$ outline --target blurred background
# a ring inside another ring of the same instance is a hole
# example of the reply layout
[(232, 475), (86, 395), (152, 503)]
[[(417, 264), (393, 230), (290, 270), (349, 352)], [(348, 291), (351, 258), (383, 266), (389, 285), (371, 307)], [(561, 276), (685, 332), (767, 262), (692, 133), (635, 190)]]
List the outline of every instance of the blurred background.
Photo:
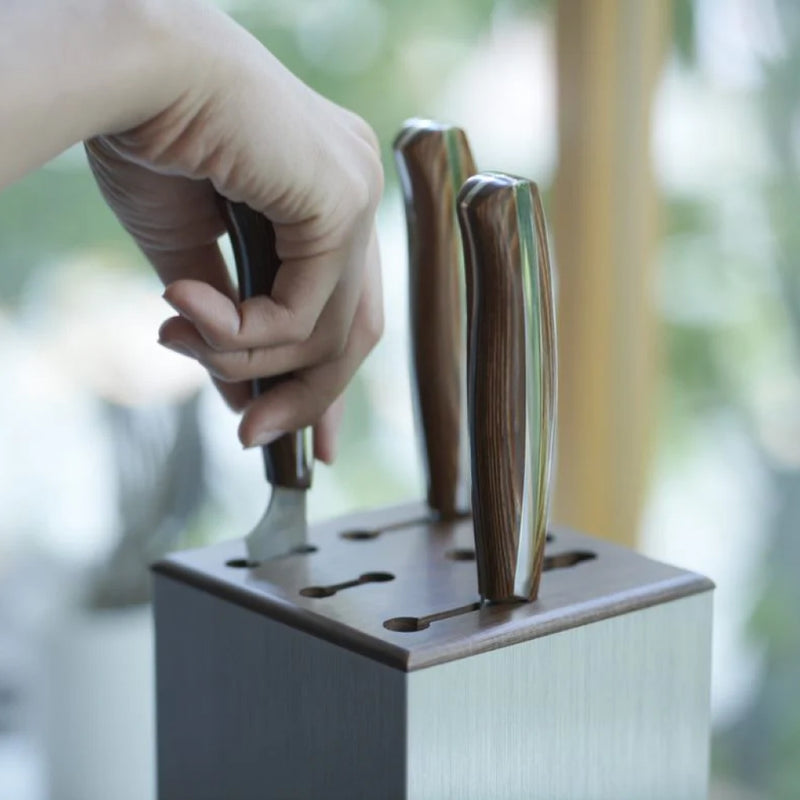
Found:
[[(706, 574), (717, 582), (714, 651), (713, 799), (800, 798), (800, 579), (800, 362), (800, 182), (800, 5), (792, 0), (410, 0), (398, 4), (371, 0), (226, 0), (223, 5), (315, 89), (366, 117), (382, 138), (388, 183), (380, 214), (387, 320), (386, 336), (349, 388), (341, 454), (334, 469), (318, 468), (310, 501), (313, 518), (420, 497), (424, 490), (413, 435), (408, 375), (405, 227), (389, 144), (405, 117), (431, 115), (467, 129), (479, 166), (535, 178), (544, 191), (559, 273), (560, 435), (555, 519)], [(147, 563), (165, 551), (243, 535), (266, 505), (260, 457), (237, 446), (236, 423), (197, 368), (155, 345), (158, 323), (169, 314), (155, 278), (99, 197), (78, 147), (0, 194), (0, 645), (0, 798), (11, 800), (146, 800), (153, 795), (152, 678)]]

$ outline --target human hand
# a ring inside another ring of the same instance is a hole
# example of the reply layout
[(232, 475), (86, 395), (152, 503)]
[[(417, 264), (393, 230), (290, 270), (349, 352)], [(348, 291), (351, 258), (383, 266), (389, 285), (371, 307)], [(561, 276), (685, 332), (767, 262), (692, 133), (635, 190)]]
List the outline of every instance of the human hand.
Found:
[[(316, 458), (332, 460), (339, 414), (337, 401), (353, 374), (380, 337), (383, 326), (380, 271), (374, 215), (382, 189), (382, 171), (376, 137), (361, 118), (321, 97), (286, 70), (261, 44), (222, 13), (193, 0), (186, 0), (165, 19), (176, 22), (162, 25), (185, 65), (186, 85), (175, 101), (147, 120), (121, 132), (95, 137), (85, 142), (90, 164), (105, 197), (166, 284), (165, 298), (178, 313), (161, 325), (160, 343), (197, 360), (207, 368), (231, 407), (244, 410), (239, 435), (245, 446), (265, 444), (288, 431), (314, 424)], [(216, 240), (225, 231), (216, 193), (247, 204), (273, 221), (281, 263), (271, 296), (238, 302)], [(249, 386), (252, 378), (291, 374), (267, 393), (251, 401)]]

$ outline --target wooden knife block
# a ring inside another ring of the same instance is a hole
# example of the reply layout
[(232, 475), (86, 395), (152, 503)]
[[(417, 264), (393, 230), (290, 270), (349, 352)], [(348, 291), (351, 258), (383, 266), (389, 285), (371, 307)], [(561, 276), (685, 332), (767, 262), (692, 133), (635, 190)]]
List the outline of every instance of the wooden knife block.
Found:
[(248, 568), (242, 540), (173, 555), (155, 566), (159, 790), (160, 800), (391, 799), (435, 800), (701, 800), (707, 793), (712, 586), (710, 580), (566, 530), (555, 529), (549, 541), (538, 602), (479, 608), (471, 520), (436, 524), (422, 504), (345, 517), (313, 528), (309, 540), (316, 548)]

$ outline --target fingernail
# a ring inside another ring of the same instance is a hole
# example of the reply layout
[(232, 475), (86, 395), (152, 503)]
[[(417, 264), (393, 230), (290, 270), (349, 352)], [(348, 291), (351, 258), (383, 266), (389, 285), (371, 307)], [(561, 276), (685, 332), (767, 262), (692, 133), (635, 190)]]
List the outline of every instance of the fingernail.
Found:
[(248, 446), (249, 447), (265, 446), (273, 442), (285, 434), (285, 432), (281, 431), (265, 431), (256, 435)]
[(195, 354), (183, 343), (179, 341), (171, 341), (158, 339), (158, 343), (164, 347), (182, 355), (190, 357), (195, 357)]

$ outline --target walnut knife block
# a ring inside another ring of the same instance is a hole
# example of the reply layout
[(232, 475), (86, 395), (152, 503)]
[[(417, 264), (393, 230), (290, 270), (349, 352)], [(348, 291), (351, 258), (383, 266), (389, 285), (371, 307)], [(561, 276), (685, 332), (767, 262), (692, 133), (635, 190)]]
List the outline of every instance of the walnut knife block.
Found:
[(172, 555), (155, 566), (159, 800), (360, 800), (494, 800), (700, 800), (707, 795), (712, 584), (708, 579), (564, 529), (555, 529), (548, 541), (539, 598), (535, 603), (479, 607), (471, 520), (436, 524), (423, 504), (347, 516), (312, 528), (310, 541), (316, 548), (248, 568), (242, 540)]

